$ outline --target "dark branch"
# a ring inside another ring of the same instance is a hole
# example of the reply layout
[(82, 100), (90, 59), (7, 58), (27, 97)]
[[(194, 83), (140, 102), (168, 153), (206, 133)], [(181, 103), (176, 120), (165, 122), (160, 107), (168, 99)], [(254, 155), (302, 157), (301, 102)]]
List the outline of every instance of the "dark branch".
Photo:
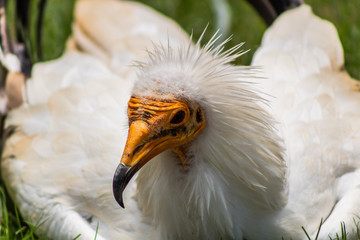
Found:
[(40, 0), (38, 7), (39, 10), (37, 18), (36, 34), (36, 38), (37, 44), (36, 48), (37, 50), (38, 60), (41, 61), (43, 60), (42, 47), (42, 26), (44, 14), (44, 12), (47, 0)]
[(247, 0), (257, 11), (267, 24), (267, 25), (271, 25), (276, 18), (283, 12), (289, 9), (291, 9), (300, 5), (303, 3), (303, 0)]
[(257, 11), (264, 20), (265, 21), (267, 25), (271, 25), (278, 15), (277, 13), (270, 2), (268, 1), (270, 0), (248, 0), (248, 1)]

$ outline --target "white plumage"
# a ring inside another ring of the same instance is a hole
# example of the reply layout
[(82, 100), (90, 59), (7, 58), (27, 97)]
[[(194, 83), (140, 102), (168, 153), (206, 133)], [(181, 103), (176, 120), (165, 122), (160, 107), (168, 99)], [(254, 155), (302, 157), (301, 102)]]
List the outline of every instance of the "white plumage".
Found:
[[(335, 28), (329, 23), (314, 16), (307, 5), (284, 13), (265, 34), (261, 48), (257, 51), (253, 61), (254, 68), (233, 66), (228, 64), (241, 54), (234, 49), (224, 53), (210, 44), (201, 49), (198, 44), (194, 46), (176, 24), (141, 5), (129, 2), (82, 0), (77, 3), (73, 38), (69, 40), (68, 49), (60, 59), (51, 62), (38, 64), (33, 68), (32, 77), (27, 83), (25, 93), (27, 101), (19, 108), (9, 113), (5, 126), (16, 126), (15, 131), (7, 141), (2, 162), (2, 173), (11, 194), (25, 218), (36, 225), (40, 223), (39, 234), (58, 239), (71, 239), (81, 234), (82, 239), (94, 239), (97, 223), (99, 227), (97, 239), (256, 239), (306, 239), (302, 226), (311, 234), (315, 235), (321, 218), (325, 219), (318, 239), (325, 239), (341, 231), (340, 221), (344, 221), (350, 238), (355, 238), (356, 230), (353, 220), (360, 217), (359, 190), (360, 112), (356, 106), (360, 99), (358, 84), (343, 71), (343, 52)], [(177, 155), (169, 150), (160, 154), (146, 164), (129, 184), (124, 193), (125, 209), (121, 209), (114, 199), (112, 191), (113, 174), (124, 150), (128, 128), (127, 103), (131, 95), (153, 97), (171, 95), (201, 106), (205, 111), (206, 127), (186, 148), (188, 168), (181, 166)], [(137, 72), (131, 65), (135, 60), (140, 61)], [(298, 24), (294, 30), (293, 21)]]

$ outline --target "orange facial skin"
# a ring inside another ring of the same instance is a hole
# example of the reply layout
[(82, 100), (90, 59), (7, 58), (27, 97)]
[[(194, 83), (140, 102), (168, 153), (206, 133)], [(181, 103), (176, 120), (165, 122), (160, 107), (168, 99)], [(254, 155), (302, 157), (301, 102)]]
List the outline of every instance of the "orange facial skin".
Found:
[(182, 166), (185, 168), (188, 164), (186, 161), (186, 145), (194, 139), (204, 128), (206, 124), (204, 114), (204, 110), (196, 103), (189, 102), (185, 100), (180, 100), (171, 95), (166, 95), (158, 99), (143, 97), (132, 96), (129, 101), (128, 106), (129, 128), (128, 136), (125, 148), (122, 157), (121, 162), (115, 174), (113, 184), (114, 195), (119, 204), (123, 206), (122, 199), (122, 192), (130, 179), (138, 170), (154, 157), (164, 151), (170, 149), (174, 151), (178, 156)]
[[(195, 109), (184, 101), (176, 100), (171, 96), (161, 99), (138, 98), (133, 96), (130, 100), (128, 106), (129, 128), (128, 138), (122, 158), (121, 163), (130, 167), (138, 163), (140, 168), (152, 158), (162, 152), (168, 149), (174, 149), (174, 152), (180, 155), (180, 160), (185, 161), (184, 154), (179, 153), (179, 147), (185, 145), (195, 138), (198, 134), (205, 126), (205, 120), (203, 115), (203, 111), (199, 106)], [(196, 113), (198, 116), (199, 123), (196, 119)], [(187, 164), (182, 162), (183, 166)]]

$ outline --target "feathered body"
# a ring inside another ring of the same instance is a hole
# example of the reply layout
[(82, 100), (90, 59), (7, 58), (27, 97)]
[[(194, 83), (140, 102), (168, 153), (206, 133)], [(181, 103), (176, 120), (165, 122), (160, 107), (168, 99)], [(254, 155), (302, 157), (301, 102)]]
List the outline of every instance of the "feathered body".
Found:
[[(59, 60), (34, 66), (32, 79), (26, 85), (27, 104), (9, 113), (6, 126), (16, 126), (14, 134), (7, 141), (2, 164), (2, 172), (12, 196), (26, 218), (35, 224), (41, 223), (39, 233), (56, 239), (70, 239), (81, 233), (84, 239), (92, 239), (99, 222), (99, 239), (240, 239), (244, 237), (251, 239), (305, 238), (301, 226), (314, 235), (321, 218), (325, 219), (321, 239), (340, 230), (340, 222), (344, 220), (353, 235), (352, 217), (360, 214), (359, 207), (356, 203), (360, 174), (358, 170), (360, 114), (355, 108), (358, 99), (357, 84), (342, 71), (342, 49), (333, 27), (312, 15), (309, 8), (304, 6), (284, 14), (266, 34), (262, 46), (257, 52), (253, 65), (263, 67), (264, 73), (257, 67), (232, 66), (231, 62), (242, 54), (238, 47), (222, 52), (223, 44), (214, 48), (215, 37), (202, 49), (199, 43), (194, 46), (174, 24), (163, 28), (159, 24), (169, 21), (133, 3), (109, 1), (79, 1), (74, 38), (69, 42), (86, 52), (71, 48)], [(124, 192), (126, 209), (121, 209), (114, 200), (111, 187), (112, 177), (125, 145), (128, 120), (126, 114), (127, 101), (132, 94), (153, 97), (168, 95), (199, 104), (205, 111), (206, 127), (186, 148), (187, 168), (181, 165), (177, 155), (170, 150), (162, 153), (145, 165)], [(130, 19), (136, 27), (127, 31), (125, 20), (116, 10), (134, 14)], [(294, 30), (285, 27), (289, 20), (302, 19), (304, 27)], [(86, 23), (84, 11), (89, 15), (104, 13), (97, 24)], [(114, 19), (124, 28), (124, 32), (112, 30)], [(153, 47), (150, 42), (159, 36), (161, 44)], [(137, 69), (127, 65), (137, 59)], [(149, 56), (139, 50), (149, 48)], [(104, 8), (111, 9), (116, 15), (109, 14)], [(105, 31), (107, 25), (113, 35)]]

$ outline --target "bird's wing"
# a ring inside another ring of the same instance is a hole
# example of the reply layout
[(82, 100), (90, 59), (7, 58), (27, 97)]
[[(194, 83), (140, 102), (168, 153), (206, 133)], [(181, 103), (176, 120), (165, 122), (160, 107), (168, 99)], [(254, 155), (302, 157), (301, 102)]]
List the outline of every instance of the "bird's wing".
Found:
[(341, 233), (341, 221), (345, 222), (348, 231), (353, 235), (356, 228), (353, 220), (359, 220), (360, 212), (360, 206), (356, 199), (360, 199), (360, 110), (358, 106), (360, 102), (359, 83), (351, 78), (344, 69), (343, 50), (335, 27), (330, 23), (315, 16), (309, 7), (305, 5), (289, 11), (280, 16), (268, 30), (264, 36), (261, 47), (254, 56), (253, 65), (264, 67), (266, 77), (261, 83), (264, 93), (272, 96), (272, 103), (269, 110), (274, 113), (279, 125), (280, 134), (284, 137), (289, 170), (289, 198), (288, 209), (304, 216), (305, 227), (310, 232), (316, 232), (321, 218), (325, 220), (320, 233), (320, 239), (325, 239), (328, 234)]
[[(152, 9), (146, 6), (136, 2), (128, 2), (122, 1), (114, 3), (114, 0), (79, 0), (76, 7), (75, 22), (73, 26), (74, 37), (77, 43), (69, 45), (85, 51), (95, 56), (108, 65), (112, 71), (121, 75), (129, 74), (128, 66), (133, 64), (134, 59), (141, 59), (147, 55), (147, 50), (151, 50), (154, 44), (161, 44), (167, 45), (169, 40), (172, 47), (188, 41), (188, 37), (174, 21), (156, 12)], [(130, 73), (133, 73), (132, 68)]]
[(80, 0), (77, 4), (75, 16), (74, 35), (68, 43), (68, 50), (60, 59), (35, 65), (32, 71), (32, 77), (27, 81), (24, 93), (26, 101), (21, 107), (10, 112), (6, 121), (6, 128), (13, 130), (5, 145), (2, 164), (2, 174), (10, 193), (26, 220), (39, 227), (37, 232), (53, 239), (72, 239), (81, 233), (81, 239), (95, 239), (97, 224), (99, 228), (97, 239), (148, 239), (150, 230), (148, 224), (140, 222), (141, 214), (131, 192), (135, 191), (135, 182), (127, 190), (127, 211), (122, 210), (115, 201), (112, 194), (112, 177), (121, 157), (127, 134), (127, 118), (126, 113), (127, 103), (135, 74), (131, 64), (146, 54), (146, 49), (154, 43), (168, 41), (188, 41), (185, 33), (172, 21), (148, 8), (136, 3), (107, 0), (100, 1), (90, 0)]
[[(101, 216), (91, 217), (98, 212), (88, 212), (91, 210), (98, 211), (95, 206), (106, 204), (120, 215), (121, 211), (112, 203), (111, 188), (112, 171), (116, 166), (124, 142), (123, 138), (126, 134), (126, 99), (129, 95), (129, 85), (124, 80), (108, 71), (106, 67), (94, 58), (73, 52), (65, 54), (62, 58), (53, 62), (36, 65), (27, 90), (38, 91), (38, 95), (31, 92), (28, 98), (30, 103), (10, 112), (6, 122), (6, 128), (14, 126), (14, 133), (7, 140), (3, 156), (2, 173), (11, 194), (25, 218), (36, 226), (40, 226), (39, 231), (51, 237), (69, 239), (81, 234), (90, 238), (95, 237), (95, 231), (91, 229), (90, 223), (101, 221)], [(53, 90), (46, 88), (45, 80), (55, 81), (61, 86), (49, 96), (43, 96)], [(70, 85), (66, 84), (70, 79), (74, 83)], [(40, 102), (42, 97), (47, 102)]]

